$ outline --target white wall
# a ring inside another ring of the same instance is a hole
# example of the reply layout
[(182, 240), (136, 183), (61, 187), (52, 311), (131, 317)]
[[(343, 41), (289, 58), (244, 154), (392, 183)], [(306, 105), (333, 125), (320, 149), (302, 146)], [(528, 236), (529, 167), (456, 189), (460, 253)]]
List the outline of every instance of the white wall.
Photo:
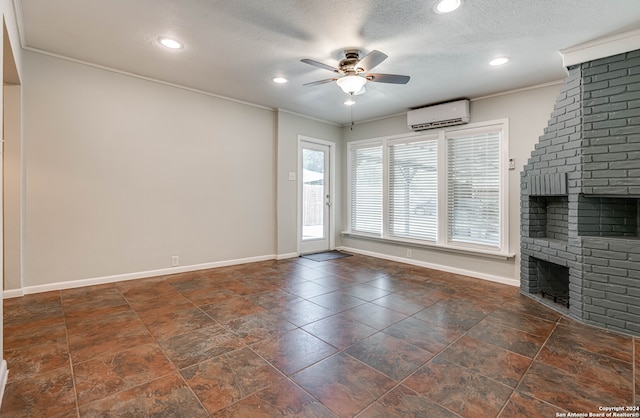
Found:
[[(298, 234), (297, 215), (298, 181), (288, 181), (288, 172), (296, 172), (299, 180), (298, 165), (298, 135), (304, 136), (336, 143), (336, 151), (337, 169), (335, 182), (337, 195), (341, 196), (341, 183), (343, 165), (340, 154), (341, 148), (341, 130), (338, 126), (311, 119), (285, 111), (278, 111), (277, 126), (277, 158), (278, 162), (277, 177), (277, 227), (278, 231), (277, 238), (277, 253), (279, 257), (289, 257), (298, 253)], [(342, 217), (339, 212), (334, 227), (334, 231), (340, 231)]]
[[(511, 157), (515, 159), (517, 169), (509, 171), (509, 230), (510, 252), (517, 254), (513, 259), (505, 260), (467, 254), (461, 254), (432, 249), (412, 248), (412, 258), (406, 261), (418, 264), (434, 266), (449, 271), (467, 272), (474, 276), (516, 285), (519, 283), (520, 256), (519, 239), (520, 217), (520, 173), (530, 154), (546, 126), (561, 87), (559, 82), (558, 84), (471, 101), (471, 123), (507, 118), (509, 119), (509, 152)], [(346, 155), (346, 145), (349, 141), (403, 134), (412, 132), (407, 128), (405, 114), (356, 125), (352, 131), (347, 128), (343, 129), (345, 144), (342, 151)], [(343, 236), (340, 243), (344, 248), (394, 259), (402, 259), (406, 257), (406, 246), (379, 242), (353, 237)], [(343, 214), (347, 216), (346, 205), (347, 199), (345, 186), (343, 197)]]
[(30, 52), (25, 52), (23, 97), (26, 170), (25, 269), (22, 284), (26, 287), (169, 268), (172, 256), (178, 255), (182, 266), (259, 257), (273, 257), (275, 253), (276, 188), (275, 183), (275, 116), (272, 110), (250, 106)]

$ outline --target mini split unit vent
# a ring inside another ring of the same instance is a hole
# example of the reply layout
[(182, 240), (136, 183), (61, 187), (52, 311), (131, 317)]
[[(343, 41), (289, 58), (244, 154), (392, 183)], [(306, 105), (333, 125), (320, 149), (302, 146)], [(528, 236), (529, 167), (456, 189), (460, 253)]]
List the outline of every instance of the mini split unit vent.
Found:
[(457, 101), (410, 110), (407, 114), (407, 120), (409, 128), (416, 131), (462, 124), (468, 123), (470, 118), (469, 113), (469, 99), (464, 99)]

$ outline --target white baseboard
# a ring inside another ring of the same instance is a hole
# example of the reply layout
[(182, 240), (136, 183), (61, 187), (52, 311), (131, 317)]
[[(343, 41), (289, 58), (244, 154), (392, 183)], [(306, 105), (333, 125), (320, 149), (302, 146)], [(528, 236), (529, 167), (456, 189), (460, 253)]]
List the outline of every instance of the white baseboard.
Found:
[(8, 371), (7, 364), (6, 360), (2, 360), (0, 364), (0, 405), (1, 407), (3, 397), (5, 390), (6, 385), (8, 378)]
[(502, 277), (478, 272), (459, 268), (412, 259), (400, 257), (348, 247), (342, 247), (335, 248), (339, 250), (388, 260), (428, 268), (467, 276), (518, 287), (520, 286), (519, 280)]
[[(93, 278), (24, 287), (20, 289), (3, 290), (3, 298), (5, 299), (23, 296), (23, 295), (95, 285), (144, 278), (168, 275), (200, 270), (234, 265), (271, 260), (279, 260), (298, 257), (299, 253), (288, 253), (284, 254), (259, 256), (240, 259), (229, 260), (193, 265), (168, 268)], [(518, 287), (520, 284), (518, 280), (506, 278), (448, 266), (379, 253), (341, 246), (334, 249), (408, 264), (459, 274)]]
[(20, 297), (24, 295), (23, 289), (21, 287), (20, 289), (16, 289), (4, 290), (2, 294), (3, 294), (3, 299), (7, 299), (11, 298)]
[(296, 252), (292, 253), (280, 254), (276, 256), (276, 259), (279, 260), (294, 258), (298, 257), (300, 255)]
[(213, 268), (277, 259), (275, 255), (266, 255), (239, 259), (229, 260), (192, 265), (145, 271), (116, 275), (70, 281), (52, 283), (43, 285), (27, 286), (20, 289), (3, 290), (3, 298), (8, 298), (19, 297), (24, 295), (57, 290), (62, 290), (80, 287), (124, 281), (129, 280), (152, 277), (168, 275)]

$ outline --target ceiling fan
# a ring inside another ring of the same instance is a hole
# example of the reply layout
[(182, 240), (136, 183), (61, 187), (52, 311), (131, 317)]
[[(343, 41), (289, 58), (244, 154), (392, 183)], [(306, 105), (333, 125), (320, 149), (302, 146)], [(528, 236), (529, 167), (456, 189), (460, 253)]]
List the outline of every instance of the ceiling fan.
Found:
[(387, 74), (367, 73), (373, 68), (383, 62), (388, 56), (380, 51), (374, 50), (360, 58), (360, 51), (353, 49), (347, 49), (345, 52), (345, 58), (340, 61), (337, 68), (331, 66), (311, 59), (301, 59), (302, 62), (308, 64), (340, 74), (342, 76), (317, 81), (304, 84), (304, 86), (311, 86), (328, 83), (335, 81), (346, 94), (357, 95), (365, 92), (364, 87), (367, 81), (395, 84), (407, 84), (411, 77), (405, 75)]

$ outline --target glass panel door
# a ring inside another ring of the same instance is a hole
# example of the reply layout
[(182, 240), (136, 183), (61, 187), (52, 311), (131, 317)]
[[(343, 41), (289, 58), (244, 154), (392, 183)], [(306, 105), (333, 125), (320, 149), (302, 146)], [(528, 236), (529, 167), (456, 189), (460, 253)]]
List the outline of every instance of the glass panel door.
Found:
[(309, 142), (302, 142), (301, 147), (302, 168), (301, 185), (301, 253), (305, 253), (325, 251), (329, 249), (329, 219), (331, 200), (329, 192), (329, 163), (330, 155), (328, 146)]
[(316, 239), (321, 239), (325, 237), (324, 219), (325, 205), (324, 171), (325, 161), (325, 153), (319, 150), (303, 148), (303, 155), (303, 240)]

